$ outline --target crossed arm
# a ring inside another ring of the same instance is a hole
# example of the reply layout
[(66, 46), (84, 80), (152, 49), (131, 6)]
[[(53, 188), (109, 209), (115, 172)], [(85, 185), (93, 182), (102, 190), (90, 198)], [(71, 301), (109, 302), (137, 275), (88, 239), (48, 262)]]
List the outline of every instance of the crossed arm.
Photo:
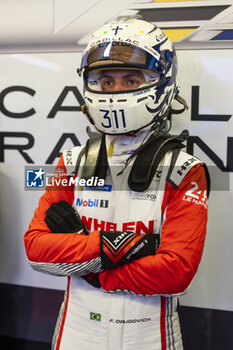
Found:
[(178, 189), (174, 189), (170, 184), (166, 183), (166, 190), (162, 209), (166, 211), (166, 218), (163, 224), (161, 235), (161, 245), (153, 255), (148, 255), (116, 267), (103, 269), (101, 254), (100, 232), (94, 231), (87, 235), (68, 233), (52, 233), (45, 222), (46, 212), (52, 203), (64, 200), (71, 205), (73, 201), (73, 190), (58, 190), (46, 192), (41, 198), (33, 219), (25, 236), (25, 245), (28, 258), (33, 268), (43, 272), (59, 275), (86, 275), (90, 273), (99, 273), (100, 286), (105, 290), (110, 291), (123, 290), (141, 294), (174, 294), (181, 293), (187, 288), (195, 274), (201, 258), (205, 239), (207, 216), (206, 204), (202, 200), (193, 202), (185, 195), (192, 187), (191, 183), (195, 182), (199, 189), (199, 196), (204, 197), (204, 192), (206, 185), (204, 170), (200, 165), (196, 165), (188, 173)]

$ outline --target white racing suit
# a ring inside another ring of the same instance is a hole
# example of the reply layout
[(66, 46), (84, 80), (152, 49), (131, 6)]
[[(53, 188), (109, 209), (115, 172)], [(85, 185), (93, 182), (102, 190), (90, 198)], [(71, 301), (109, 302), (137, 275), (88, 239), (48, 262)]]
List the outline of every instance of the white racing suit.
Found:
[[(91, 190), (81, 186), (72, 186), (68, 189), (57, 183), (53, 188), (49, 188), (41, 198), (33, 219), (25, 236), (25, 247), (30, 264), (35, 270), (62, 276), (68, 276), (68, 284), (54, 334), (52, 350), (183, 350), (177, 310), (177, 296), (184, 293), (195, 275), (201, 258), (205, 239), (207, 217), (206, 184), (205, 173), (201, 161), (181, 150), (169, 180), (167, 176), (172, 154), (171, 150), (164, 156), (148, 189), (142, 193), (130, 190), (127, 183), (130, 167), (126, 167), (122, 174), (117, 176), (128, 155), (122, 155), (116, 152), (115, 156), (108, 158), (109, 168), (104, 187)], [(155, 255), (145, 257), (121, 266), (103, 271), (101, 263), (99, 235), (99, 230), (110, 231), (132, 231), (138, 233), (160, 233), (162, 242)], [(90, 232), (89, 236), (74, 234), (52, 234), (44, 221), (45, 213), (52, 203), (65, 200), (77, 210), (84, 224)], [(58, 164), (58, 168), (67, 171), (68, 165), (74, 168), (79, 153), (83, 147), (77, 147), (64, 152)], [(91, 273), (99, 273), (100, 289), (94, 287), (79, 277)]]

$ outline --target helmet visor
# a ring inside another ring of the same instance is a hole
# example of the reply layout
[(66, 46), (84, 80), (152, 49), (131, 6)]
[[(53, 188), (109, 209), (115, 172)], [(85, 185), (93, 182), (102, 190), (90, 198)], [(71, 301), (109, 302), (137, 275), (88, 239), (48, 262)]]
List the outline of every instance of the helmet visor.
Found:
[(108, 42), (104, 42), (94, 46), (87, 51), (82, 58), (80, 70), (84, 68), (100, 65), (106, 61), (112, 61), (129, 65), (132, 65), (136, 67), (139, 67), (157, 72), (161, 72), (163, 68), (160, 61), (159, 62), (160, 56), (158, 53), (158, 59), (154, 56), (148, 52), (135, 45), (125, 42), (110, 41)]
[(84, 73), (85, 88), (91, 91), (96, 92), (101, 91), (107, 93), (113, 93), (135, 91), (153, 86), (159, 82), (161, 77), (158, 73), (142, 69), (134, 68), (130, 68), (119, 65), (114, 67), (108, 66), (100, 68), (95, 68), (91, 69)]

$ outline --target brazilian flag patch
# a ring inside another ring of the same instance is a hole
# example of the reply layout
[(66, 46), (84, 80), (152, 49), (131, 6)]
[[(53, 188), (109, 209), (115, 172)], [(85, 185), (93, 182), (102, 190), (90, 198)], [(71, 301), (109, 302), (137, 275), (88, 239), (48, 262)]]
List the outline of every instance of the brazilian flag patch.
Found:
[(90, 312), (90, 319), (96, 321), (101, 321), (101, 314)]

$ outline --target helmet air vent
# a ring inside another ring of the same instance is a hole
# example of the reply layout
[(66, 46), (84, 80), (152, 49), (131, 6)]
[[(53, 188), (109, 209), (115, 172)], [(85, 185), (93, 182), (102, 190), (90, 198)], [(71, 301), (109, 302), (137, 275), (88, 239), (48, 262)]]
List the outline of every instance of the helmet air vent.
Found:
[(137, 99), (137, 103), (139, 103), (147, 99), (147, 95), (146, 97), (144, 97)]

